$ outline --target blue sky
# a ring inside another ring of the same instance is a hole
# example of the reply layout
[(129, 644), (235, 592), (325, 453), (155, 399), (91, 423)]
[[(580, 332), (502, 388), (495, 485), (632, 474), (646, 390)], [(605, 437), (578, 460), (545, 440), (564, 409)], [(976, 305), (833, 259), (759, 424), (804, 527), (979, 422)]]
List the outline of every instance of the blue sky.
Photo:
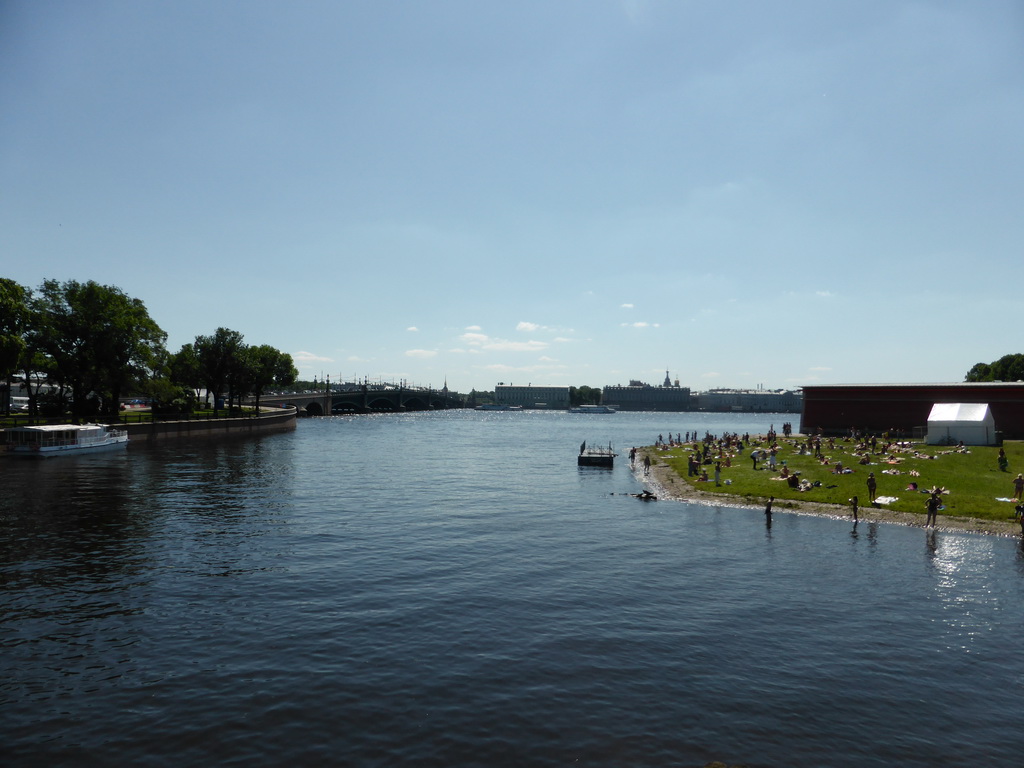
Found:
[(11, 2), (0, 3), (0, 274), (34, 288), (46, 278), (96, 280), (143, 300), (174, 350), (221, 325), (292, 354), (303, 376), (382, 378), (467, 391), (507, 383), (604, 386), (639, 379), (659, 384), (667, 371), (693, 389), (838, 383), (959, 381), (974, 363), (1024, 351), (1020, 330), (1024, 309), (1024, 6), (1019, 2), (753, 1), (297, 2)]

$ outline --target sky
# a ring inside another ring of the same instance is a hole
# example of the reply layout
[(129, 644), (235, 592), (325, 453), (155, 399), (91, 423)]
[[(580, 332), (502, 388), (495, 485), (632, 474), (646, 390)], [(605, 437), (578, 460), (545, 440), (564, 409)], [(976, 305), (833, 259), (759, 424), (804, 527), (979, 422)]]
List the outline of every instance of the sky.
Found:
[(470, 392), (505, 384), (600, 386), (672, 379), (689, 388), (794, 388), (812, 384), (961, 381), (973, 364), (1024, 351), (1024, 4), (1016, 0), (957, 2), (886, 0), (701, 0), (345, 1), (0, 0), (0, 275), (36, 289), (45, 279), (95, 281), (142, 300), (174, 350), (223, 326), (292, 355), (302, 378), (377, 379)]

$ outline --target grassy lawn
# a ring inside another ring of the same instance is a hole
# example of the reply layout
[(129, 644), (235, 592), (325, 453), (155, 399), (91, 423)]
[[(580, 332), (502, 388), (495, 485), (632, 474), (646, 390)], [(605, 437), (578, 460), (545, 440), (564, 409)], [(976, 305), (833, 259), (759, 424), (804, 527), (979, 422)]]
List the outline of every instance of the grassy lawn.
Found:
[[(777, 472), (769, 471), (766, 460), (759, 462), (757, 471), (753, 469), (750, 453), (759, 444), (745, 445), (742, 455), (730, 454), (731, 468), (722, 461), (721, 487), (716, 487), (714, 481), (714, 463), (700, 467), (708, 473), (711, 482), (698, 482), (687, 474), (687, 458), (692, 452), (692, 445), (664, 449), (646, 448), (653, 459), (669, 465), (680, 479), (707, 493), (740, 497), (745, 503), (756, 504), (771, 495), (775, 496), (779, 508), (785, 508), (785, 500), (809, 501), (849, 506), (849, 499), (856, 494), (862, 508), (869, 507), (866, 481), (870, 472), (874, 473), (877, 483), (877, 496), (896, 497), (896, 501), (880, 506), (895, 511), (925, 514), (926, 490), (938, 485), (950, 491), (942, 497), (945, 508), (939, 514), (1002, 521), (1013, 520), (1015, 504), (998, 498), (1012, 498), (1014, 494), (1013, 480), (1019, 472), (1024, 472), (1024, 441), (1006, 442), (1003, 447), (1009, 460), (1008, 471), (1000, 471), (997, 460), (998, 448), (971, 446), (959, 451), (953, 447), (913, 443), (884, 455), (868, 453), (869, 465), (858, 463), (863, 455), (851, 440), (836, 440), (833, 448), (823, 441), (822, 455), (830, 461), (826, 466), (812, 454), (799, 455), (797, 439), (778, 439)], [(799, 473), (800, 479), (819, 484), (806, 491), (795, 490), (779, 478), (783, 460), (791, 473)], [(833, 474), (836, 461), (854, 471), (847, 474)], [(907, 490), (911, 482), (916, 482), (920, 491)]]

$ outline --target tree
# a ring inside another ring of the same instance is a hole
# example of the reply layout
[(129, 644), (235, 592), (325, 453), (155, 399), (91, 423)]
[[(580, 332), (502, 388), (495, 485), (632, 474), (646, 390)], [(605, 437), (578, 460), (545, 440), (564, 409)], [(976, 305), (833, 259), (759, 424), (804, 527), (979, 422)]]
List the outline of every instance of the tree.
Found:
[(45, 280), (32, 307), (36, 311), (34, 341), (47, 358), (46, 373), (63, 391), (70, 389), (73, 396), (71, 415), (76, 421), (102, 413), (111, 418), (117, 418), (121, 394), (151, 375), (163, 355), (166, 335), (150, 317), (143, 303), (124, 294), (120, 289), (90, 281), (83, 283), (69, 281), (62, 284), (54, 280)]
[(985, 363), (979, 362), (972, 367), (965, 377), (965, 382), (983, 382), (992, 380), (991, 370), (991, 365)]
[(255, 405), (258, 412), (260, 405), (260, 399), (264, 392), (271, 386), (282, 387), (290, 386), (297, 379), (298, 373), (289, 354), (283, 353), (268, 344), (245, 348), (245, 355), (248, 383), (248, 391), (255, 396)]
[(577, 388), (570, 386), (569, 390), (570, 398), (570, 405), (574, 407), (585, 404), (600, 404), (602, 396), (602, 390), (599, 388), (594, 388), (584, 385)]
[(203, 386), (203, 380), (200, 370), (200, 364), (196, 348), (193, 344), (184, 344), (177, 353), (171, 355), (168, 364), (169, 378), (173, 383), (189, 389), (192, 394), (192, 402), (198, 400), (199, 392)]
[(10, 414), (10, 383), (14, 375), (18, 371), (26, 346), (25, 336), (29, 314), (28, 303), (30, 292), (18, 283), (6, 278), (0, 278), (0, 377), (3, 381), (3, 391), (5, 395), (3, 410), (6, 416)]
[(214, 397), (214, 415), (217, 416), (219, 404), (218, 399), (228, 388), (234, 369), (239, 363), (241, 350), (243, 346), (243, 337), (241, 333), (221, 327), (211, 336), (197, 336), (194, 345), (199, 365), (199, 375), (207, 391), (207, 398), (211, 393)]
[(1024, 354), (1008, 354), (989, 364), (981, 363), (975, 364), (966, 375), (965, 381), (970, 382), (993, 381), (1024, 381)]

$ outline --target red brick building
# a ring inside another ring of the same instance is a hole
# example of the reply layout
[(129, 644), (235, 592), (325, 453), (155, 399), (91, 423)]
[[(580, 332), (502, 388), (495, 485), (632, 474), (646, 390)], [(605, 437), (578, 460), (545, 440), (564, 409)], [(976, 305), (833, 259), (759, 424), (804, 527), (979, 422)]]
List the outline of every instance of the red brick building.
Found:
[(907, 436), (923, 436), (932, 406), (936, 403), (987, 403), (994, 417), (996, 428), (1005, 439), (1024, 439), (1024, 382), (987, 382), (983, 383), (822, 385), (804, 386), (800, 432), (811, 435), (819, 430), (826, 435), (845, 435), (853, 428), (870, 433), (894, 432)]

